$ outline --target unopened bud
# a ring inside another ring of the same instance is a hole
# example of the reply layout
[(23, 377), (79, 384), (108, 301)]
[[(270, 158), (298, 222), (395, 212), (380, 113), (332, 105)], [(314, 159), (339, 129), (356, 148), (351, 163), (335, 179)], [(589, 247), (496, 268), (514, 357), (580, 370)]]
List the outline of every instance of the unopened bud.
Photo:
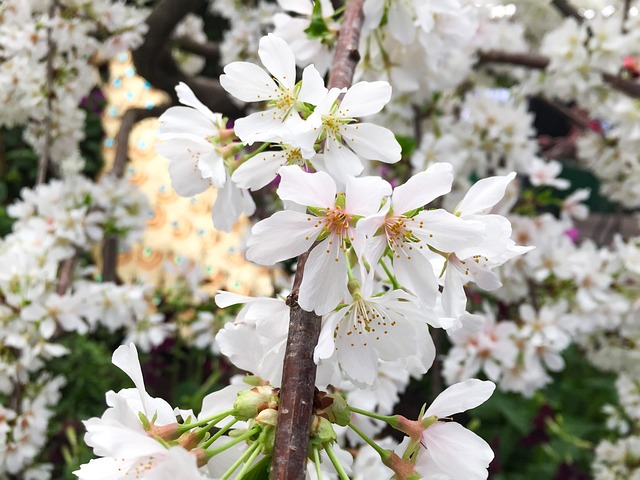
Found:
[(272, 408), (268, 408), (259, 412), (255, 417), (255, 421), (261, 424), (270, 426), (275, 427), (277, 424), (278, 411)]
[(179, 445), (180, 445), (187, 450), (191, 450), (198, 446), (202, 440), (206, 437), (208, 433), (206, 429), (195, 429), (180, 436), (178, 440)]
[(311, 442), (315, 444), (323, 444), (327, 442), (334, 442), (337, 438), (337, 436), (330, 421), (325, 418), (315, 415), (312, 418), (310, 433)]
[(345, 399), (340, 394), (331, 394), (324, 392), (318, 393), (320, 408), (316, 410), (316, 414), (325, 418), (331, 422), (345, 427), (350, 421), (350, 411)]
[(148, 435), (153, 438), (158, 437), (166, 441), (172, 441), (180, 437), (180, 432), (179, 427), (181, 426), (177, 423), (173, 423), (168, 425), (158, 426), (153, 424), (149, 424), (147, 431)]
[(273, 387), (265, 385), (263, 386), (257, 386), (250, 389), (239, 392), (234, 403), (234, 416), (240, 420), (248, 420), (254, 418), (260, 411), (267, 409), (277, 409), (279, 399), (277, 395), (274, 391)]

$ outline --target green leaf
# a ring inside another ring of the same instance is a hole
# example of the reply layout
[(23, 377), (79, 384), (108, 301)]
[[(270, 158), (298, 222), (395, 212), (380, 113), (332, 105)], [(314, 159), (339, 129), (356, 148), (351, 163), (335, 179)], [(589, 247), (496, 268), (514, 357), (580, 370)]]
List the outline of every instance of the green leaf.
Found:
[(308, 36), (310, 38), (317, 38), (324, 39), (327, 37), (332, 35), (324, 19), (322, 14), (321, 3), (320, 1), (315, 1), (310, 21), (310, 25), (304, 31)]

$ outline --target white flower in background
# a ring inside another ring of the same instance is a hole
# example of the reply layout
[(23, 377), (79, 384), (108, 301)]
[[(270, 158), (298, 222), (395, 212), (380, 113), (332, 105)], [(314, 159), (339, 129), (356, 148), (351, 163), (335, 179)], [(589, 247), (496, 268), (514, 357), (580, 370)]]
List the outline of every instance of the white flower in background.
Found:
[(303, 71), (301, 84), (296, 84), (296, 64), (293, 52), (284, 40), (271, 34), (261, 38), (258, 51), (260, 59), (267, 70), (248, 62), (232, 62), (224, 68), (224, 74), (220, 76), (220, 84), (229, 93), (243, 102), (266, 102), (266, 109), (236, 120), (234, 127), (236, 135), (246, 144), (250, 145), (257, 141), (272, 141), (279, 142), (288, 137), (291, 131), (298, 131), (302, 122), (298, 109), (305, 101), (315, 106), (327, 94), (323, 79), (312, 64), (308, 66)]
[(317, 241), (307, 260), (298, 300), (301, 307), (309, 311), (313, 310), (320, 315), (330, 312), (348, 295), (347, 286), (348, 275), (347, 252), (351, 245), (358, 254), (363, 253), (365, 238), (355, 228), (356, 219), (377, 213), (384, 197), (390, 194), (390, 185), (378, 177), (349, 178), (344, 193), (337, 193), (337, 187), (333, 179), (325, 172), (307, 173), (295, 166), (287, 166), (279, 171), (282, 179), (278, 191), (279, 198), (308, 208), (309, 214), (292, 209), (277, 212), (270, 217), (257, 223), (252, 229), (252, 234), (247, 243), (247, 258), (263, 265), (272, 265), (277, 262), (298, 256), (306, 251)]
[(535, 186), (551, 186), (559, 190), (566, 190), (570, 185), (570, 181), (566, 179), (558, 178), (563, 168), (561, 163), (555, 160), (544, 161), (544, 160), (538, 157), (534, 157), (529, 162), (526, 172), (529, 176), (531, 184)]
[(160, 116), (159, 138), (162, 142), (157, 147), (158, 153), (170, 159), (169, 169), (172, 185), (179, 195), (188, 197), (204, 191), (211, 185), (217, 188), (224, 187), (226, 180), (226, 168), (218, 147), (221, 132), (225, 127), (225, 121), (221, 114), (213, 112), (198, 100), (186, 84), (180, 83), (176, 88), (179, 100), (184, 106), (172, 107)]
[(449, 333), (452, 345), (443, 363), (443, 374), (448, 385), (475, 377), (481, 369), (489, 379), (495, 382), (499, 380), (504, 369), (514, 367), (519, 350), (516, 344), (518, 329), (516, 324), (511, 321), (496, 321), (495, 314), (485, 305), (482, 328), (479, 332), (473, 325), (465, 324), (458, 330)]
[(476, 407), (487, 401), (495, 389), (494, 382), (472, 379), (452, 385), (442, 392), (427, 409), (422, 417), (423, 421), (432, 417), (436, 421), (425, 428), (421, 436), (419, 450), (415, 470), (427, 478), (445, 478), (453, 480), (485, 480), (488, 476), (487, 467), (494, 457), (491, 447), (479, 436), (455, 422), (440, 420)]
[[(326, 74), (332, 61), (332, 53), (324, 38), (310, 38), (305, 30), (309, 27), (314, 6), (313, 2), (301, 2), (297, 0), (278, 0), (278, 4), (284, 11), (294, 13), (295, 16), (280, 12), (276, 13), (273, 17), (274, 27), (274, 35), (283, 38), (290, 46), (295, 55), (297, 65), (301, 68), (313, 63), (322, 75)], [(334, 8), (330, 0), (319, 0), (323, 20), (329, 30), (328, 34), (336, 34), (340, 26), (333, 20)]]

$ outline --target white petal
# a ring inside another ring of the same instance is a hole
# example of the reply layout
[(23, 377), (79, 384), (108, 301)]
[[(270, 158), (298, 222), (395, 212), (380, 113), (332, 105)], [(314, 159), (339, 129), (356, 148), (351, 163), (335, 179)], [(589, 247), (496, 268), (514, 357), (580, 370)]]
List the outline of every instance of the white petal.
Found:
[(356, 177), (363, 171), (364, 167), (358, 156), (348, 148), (337, 141), (333, 136), (328, 136), (325, 143), (324, 161), (327, 171), (331, 174), (333, 178), (342, 181), (349, 177)]
[(406, 288), (418, 297), (420, 303), (428, 307), (433, 307), (435, 303), (438, 286), (437, 281), (430, 262), (426, 257), (417, 251), (413, 250), (410, 256), (403, 251), (397, 251), (394, 257), (394, 272), (399, 282)]
[(114, 352), (112, 356), (112, 363), (126, 373), (130, 377), (137, 389), (144, 407), (145, 414), (149, 415), (151, 413), (149, 407), (149, 395), (146, 391), (142, 372), (138, 356), (137, 350), (134, 344), (130, 343), (128, 346), (124, 345), (119, 346)]
[(296, 71), (295, 58), (290, 46), (283, 39), (272, 34), (268, 34), (260, 39), (258, 53), (263, 64), (267, 69), (280, 83), (280, 84), (288, 89), (292, 89), (296, 82)]
[(401, 159), (401, 147), (394, 135), (389, 129), (370, 123), (361, 123), (359, 124), (352, 124), (344, 126), (341, 133), (346, 144), (352, 148), (354, 152), (363, 158), (371, 160), (375, 160), (387, 163), (395, 163)]
[(245, 102), (268, 101), (270, 95), (273, 99), (281, 92), (271, 77), (260, 67), (252, 63), (246, 62), (234, 62), (227, 65), (224, 69), (225, 74), (220, 76), (220, 84), (226, 91), (235, 97)]
[(497, 203), (502, 199), (509, 183), (515, 178), (516, 174), (513, 172), (505, 176), (497, 176), (481, 179), (472, 186), (467, 193), (456, 210), (463, 215), (471, 215), (477, 213), (486, 213)]
[(463, 412), (476, 407), (482, 404), (490, 398), (497, 386), (491, 381), (483, 381), (476, 379), (470, 379), (453, 385), (452, 385), (439, 394), (433, 402), (425, 412), (425, 417), (436, 415), (439, 418), (449, 417), (454, 414)]
[(457, 318), (465, 312), (467, 300), (464, 285), (471, 280), (468, 276), (463, 276), (463, 273), (459, 271), (449, 262), (446, 269), (443, 289), (441, 298), (443, 310), (446, 315), (452, 318)]
[(304, 206), (322, 207), (324, 208), (331, 207), (335, 204), (336, 186), (331, 176), (324, 172), (309, 173), (304, 171), (298, 166), (293, 165), (283, 167), (278, 171), (281, 177), (281, 181), (277, 191), (279, 197), (283, 200), (288, 200)]
[(199, 100), (197, 98), (191, 89), (184, 83), (180, 82), (175, 88), (179, 101), (184, 105), (186, 105), (195, 109), (212, 122), (215, 123), (221, 119), (221, 114), (217, 113), (215, 114)]
[(163, 135), (170, 134), (180, 134), (184, 133), (204, 137), (218, 134), (218, 128), (212, 121), (206, 118), (200, 113), (192, 108), (177, 106), (169, 109), (159, 117), (160, 126), (158, 131), (161, 139)]
[(277, 176), (278, 169), (286, 162), (285, 151), (271, 151), (259, 153), (247, 161), (235, 170), (231, 177), (238, 187), (243, 188), (249, 188), (255, 191), (263, 187), (273, 181)]
[(425, 210), (416, 215), (409, 224), (416, 236), (428, 244), (443, 252), (451, 252), (476, 245), (482, 241), (485, 230), (484, 225), (480, 222), (470, 221), (466, 221), (442, 209), (436, 210)]
[(313, 105), (318, 105), (326, 96), (328, 91), (325, 86), (324, 81), (322, 77), (317, 70), (314, 65), (309, 65), (303, 70), (301, 87), (298, 96), (298, 100), (300, 101), (309, 103)]
[(236, 120), (234, 124), (234, 132), (241, 140), (246, 145), (251, 145), (257, 141), (268, 142), (279, 142), (282, 134), (285, 133), (285, 128), (280, 117), (281, 111), (277, 109), (262, 110)]
[(369, 82), (363, 81), (355, 84), (348, 89), (341, 102), (338, 112), (340, 116), (348, 118), (353, 118), (371, 115), (379, 112), (390, 100), (392, 91), (391, 86), (387, 81), (381, 81)]
[(369, 216), (378, 212), (383, 198), (391, 194), (391, 185), (386, 181), (379, 177), (370, 176), (366, 177), (351, 178), (347, 181), (346, 188), (346, 210), (348, 213), (362, 216)]
[(302, 309), (309, 311), (314, 311), (319, 315), (323, 315), (333, 311), (344, 298), (348, 296), (347, 283), (347, 271), (346, 260), (342, 251), (339, 239), (334, 236), (330, 236), (315, 247), (310, 253), (305, 266), (304, 274), (300, 289), (298, 302)]
[(435, 464), (454, 480), (485, 480), (488, 476), (487, 468), (494, 457), (493, 452), (488, 444), (476, 434), (454, 422), (442, 423), (440, 422), (428, 428), (423, 434), (422, 440)]
[(447, 163), (436, 163), (431, 166), (425, 171), (414, 175), (404, 184), (395, 188), (392, 197), (392, 206), (396, 214), (403, 214), (409, 211), (425, 206), (436, 198), (450, 192), (453, 180), (452, 165)]
[(290, 211), (279, 211), (270, 217), (257, 223), (252, 229), (252, 235), (247, 242), (248, 248), (246, 254), (247, 259), (263, 265), (272, 265), (280, 261), (298, 256), (310, 247), (318, 236), (319, 229), (316, 225), (315, 217), (300, 212)]

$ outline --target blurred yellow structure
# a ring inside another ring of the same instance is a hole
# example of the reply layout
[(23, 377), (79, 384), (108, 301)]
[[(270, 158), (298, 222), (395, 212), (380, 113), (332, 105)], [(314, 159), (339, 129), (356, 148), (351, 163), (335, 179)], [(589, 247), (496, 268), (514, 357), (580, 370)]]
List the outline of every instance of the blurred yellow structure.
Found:
[[(211, 212), (216, 193), (212, 188), (192, 198), (179, 197), (171, 186), (168, 170), (168, 160), (156, 153), (158, 122), (157, 118), (148, 118), (135, 125), (129, 139), (129, 161), (124, 174), (147, 195), (152, 208), (143, 240), (128, 252), (121, 252), (118, 261), (118, 275), (126, 281), (132, 281), (137, 278), (157, 283), (171, 282), (179, 271), (185, 273), (197, 268), (202, 272), (207, 291), (212, 293), (219, 289), (224, 289), (247, 295), (270, 295), (274, 289), (270, 271), (247, 262), (239, 249), (248, 231), (249, 223), (246, 218), (241, 219), (230, 233), (216, 231), (212, 226)], [(103, 127), (106, 135), (103, 145), (105, 168), (110, 169), (115, 156), (115, 139), (120, 126), (120, 117), (131, 107), (151, 108), (167, 101), (167, 95), (151, 88), (148, 82), (137, 76), (129, 53), (122, 53), (109, 63), (109, 81), (103, 88), (107, 103), (103, 116)]]

